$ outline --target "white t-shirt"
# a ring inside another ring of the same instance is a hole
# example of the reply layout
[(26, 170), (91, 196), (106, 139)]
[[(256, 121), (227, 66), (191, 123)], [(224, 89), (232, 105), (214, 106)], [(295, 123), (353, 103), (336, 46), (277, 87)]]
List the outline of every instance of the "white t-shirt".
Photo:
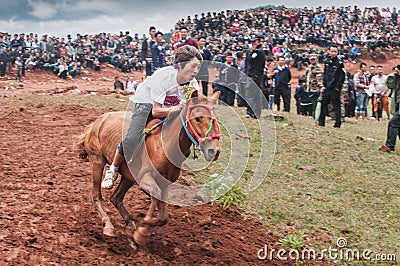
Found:
[(135, 90), (137, 86), (137, 82), (135, 81), (128, 81), (127, 84), (127, 91), (130, 92), (135, 92)]
[[(173, 106), (178, 104), (180, 100), (184, 98), (182, 87), (178, 84), (177, 80), (177, 76), (178, 70), (171, 66), (167, 66), (156, 71), (150, 76), (142, 83), (138, 87), (136, 90), (136, 94), (130, 98), (133, 102), (138, 103), (149, 103), (153, 104), (156, 102), (161, 104), (165, 107), (166, 106)], [(193, 87), (199, 91), (199, 86), (197, 80), (194, 78), (190, 81), (188, 86)]]
[[(376, 92), (382, 93), (381, 92), (385, 91), (387, 86), (386, 85), (387, 76), (386, 75), (382, 75), (380, 78), (378, 75), (376, 75), (372, 77), (371, 82), (374, 85)], [(387, 96), (388, 96), (388, 92), (384, 95)]]

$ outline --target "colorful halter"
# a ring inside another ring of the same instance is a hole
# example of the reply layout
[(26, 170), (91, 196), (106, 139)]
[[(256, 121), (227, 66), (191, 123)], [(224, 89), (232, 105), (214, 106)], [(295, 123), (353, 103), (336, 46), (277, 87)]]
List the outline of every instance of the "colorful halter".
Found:
[[(187, 108), (186, 117), (186, 122), (183, 116), (181, 111), (180, 115), (181, 121), (186, 133), (190, 139), (197, 148), (199, 148), (202, 143), (208, 140), (218, 139), (219, 141), (220, 137), (220, 132), (218, 123), (217, 118), (214, 112), (214, 108), (215, 107), (204, 104), (193, 104), (191, 100), (190, 102), (191, 95), (193, 92), (192, 90), (189, 97), (186, 98), (189, 99), (189, 100)], [(192, 109), (197, 107), (201, 107), (206, 109), (210, 111), (211, 117), (210, 125), (204, 137), (202, 137), (198, 134), (194, 128), (194, 127), (190, 120), (190, 114)], [(209, 136), (210, 132), (211, 132), (213, 127), (215, 128), (215, 134), (211, 136)]]

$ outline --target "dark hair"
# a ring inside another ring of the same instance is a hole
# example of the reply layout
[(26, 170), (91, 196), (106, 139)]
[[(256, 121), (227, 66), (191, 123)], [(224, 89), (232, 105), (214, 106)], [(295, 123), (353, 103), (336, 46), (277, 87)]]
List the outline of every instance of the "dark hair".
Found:
[(180, 30), (184, 30), (183, 29), (187, 31), (188, 31), (188, 28), (186, 26), (182, 26), (180, 29)]
[(149, 31), (154, 30), (156, 30), (155, 26), (150, 26)]
[(157, 31), (155, 35), (156, 38), (158, 35), (164, 36), (162, 35), (164, 34), (160, 31)]
[(228, 51), (229, 52), (226, 52), (225, 56), (233, 56), (232, 52)]
[(328, 47), (329, 51), (331, 48), (335, 48), (338, 49), (338, 45), (336, 44), (330, 44)]
[(360, 70), (363, 66), (367, 66), (367, 64), (363, 62), (361, 62), (359, 66), (360, 66)]
[(267, 57), (266, 60), (268, 62), (274, 62), (273, 58), (269, 57)]
[(175, 55), (175, 63), (174, 67), (177, 68), (178, 68), (178, 64), (179, 64), (184, 68), (187, 62), (191, 60), (196, 57), (201, 63), (203, 61), (202, 56), (199, 50), (193, 46), (188, 45), (184, 45), (184, 46), (178, 48)]
[(207, 40), (206, 39), (206, 36), (202, 35), (198, 37), (198, 40), (203, 39)]
[(243, 57), (243, 52), (240, 52), (240, 51), (236, 53), (236, 56), (238, 59)]
[(377, 68), (383, 68), (383, 66), (381, 65), (377, 65)]

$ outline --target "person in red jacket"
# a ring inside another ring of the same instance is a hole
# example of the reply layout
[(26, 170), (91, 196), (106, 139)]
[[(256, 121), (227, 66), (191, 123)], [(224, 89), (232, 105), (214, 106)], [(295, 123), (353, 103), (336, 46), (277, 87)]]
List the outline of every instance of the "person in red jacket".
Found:
[(181, 27), (180, 32), (181, 38), (176, 44), (176, 48), (183, 47), (181, 46), (188, 45), (193, 46), (198, 49), (198, 45), (197, 41), (190, 37), (188, 37), (188, 28), (186, 27)]

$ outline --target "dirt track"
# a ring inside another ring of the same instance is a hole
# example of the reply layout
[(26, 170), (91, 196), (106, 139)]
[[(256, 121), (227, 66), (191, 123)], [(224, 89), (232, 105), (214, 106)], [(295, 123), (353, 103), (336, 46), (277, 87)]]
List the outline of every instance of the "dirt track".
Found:
[[(9, 104), (7, 98), (0, 97), (0, 146), (2, 151), (0, 155), (0, 265), (52, 265), (56, 264), (85, 265), (135, 265), (139, 264), (150, 265), (213, 265), (217, 264), (232, 265), (281, 265), (280, 261), (257, 261), (257, 251), (266, 244), (277, 247), (278, 238), (265, 231), (260, 223), (250, 220), (244, 220), (237, 211), (223, 211), (219, 208), (211, 205), (205, 205), (194, 207), (184, 207), (170, 206), (170, 223), (163, 227), (159, 227), (154, 230), (147, 248), (140, 248), (136, 252), (131, 248), (123, 227), (122, 219), (108, 200), (110, 192), (105, 192), (105, 206), (116, 228), (117, 235), (113, 238), (102, 235), (102, 223), (90, 200), (91, 187), (89, 163), (80, 161), (73, 147), (73, 137), (81, 133), (84, 127), (105, 111), (73, 106), (46, 105), (40, 108)], [(128, 210), (144, 212), (150, 202), (145, 194), (134, 188), (128, 192), (125, 202)]]

